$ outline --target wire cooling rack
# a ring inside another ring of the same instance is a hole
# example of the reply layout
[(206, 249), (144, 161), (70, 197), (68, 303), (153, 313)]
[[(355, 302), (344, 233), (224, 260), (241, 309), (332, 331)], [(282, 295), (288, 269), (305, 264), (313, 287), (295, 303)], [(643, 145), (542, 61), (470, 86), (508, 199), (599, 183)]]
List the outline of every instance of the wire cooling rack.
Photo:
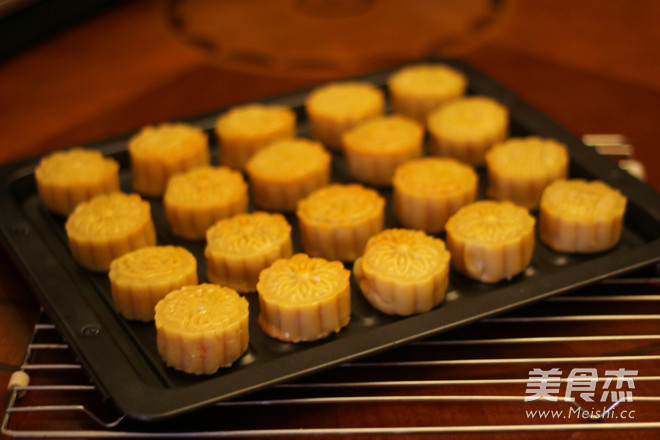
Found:
[[(2, 433), (13, 438), (112, 438), (291, 437), (348, 436), (447, 433), (660, 429), (660, 268), (651, 268), (639, 276), (614, 279), (498, 317), (488, 319), (434, 338), (413, 343), (378, 356), (346, 364), (295, 382), (283, 384), (240, 400), (220, 403), (204, 410), (164, 422), (142, 424), (117, 413), (89, 381), (52, 324), (43, 317), (36, 325), (20, 371), (28, 374), (31, 384), (14, 387), (2, 425)], [(560, 372), (541, 385), (532, 372), (536, 370)], [(626, 371), (630, 380), (615, 385), (613, 371)], [(413, 418), (398, 417), (401, 408), (416, 405)], [(542, 385), (550, 391), (545, 398), (534, 398)], [(605, 391), (620, 392), (615, 401)], [(587, 371), (597, 376), (575, 375)], [(365, 419), (365, 410), (373, 416)], [(297, 414), (290, 418), (281, 414)]]

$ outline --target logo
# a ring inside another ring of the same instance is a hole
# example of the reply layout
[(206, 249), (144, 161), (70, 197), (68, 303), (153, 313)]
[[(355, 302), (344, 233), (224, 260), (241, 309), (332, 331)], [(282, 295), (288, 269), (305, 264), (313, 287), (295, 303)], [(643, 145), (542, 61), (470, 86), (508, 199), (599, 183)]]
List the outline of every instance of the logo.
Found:
[[(637, 376), (639, 370), (627, 370), (623, 368), (616, 370), (606, 370), (602, 386), (598, 391), (599, 377), (596, 368), (573, 368), (567, 376), (564, 401), (575, 401), (574, 394), (578, 394), (581, 399), (587, 402), (594, 402), (596, 397), (600, 402), (633, 402), (632, 391), (635, 387), (633, 378)], [(529, 372), (525, 401), (527, 402), (539, 399), (543, 399), (551, 401), (558, 401), (561, 383), (562, 371), (557, 368), (546, 370), (535, 368)]]
[[(577, 406), (566, 412), (559, 410), (550, 411), (544, 410), (536, 410), (526, 411), (528, 418), (536, 417), (547, 418), (563, 418), (578, 417), (588, 419), (617, 418), (634, 418), (634, 410), (630, 411), (623, 410), (617, 413), (612, 412), (621, 402), (633, 402), (634, 379), (638, 374), (638, 370), (628, 370), (621, 368), (614, 370), (605, 370), (604, 374), (599, 376), (597, 368), (574, 368), (564, 377), (562, 370), (558, 368), (546, 370), (535, 368), (529, 372), (524, 401), (529, 402), (539, 400), (572, 402)], [(602, 403), (602, 409), (586, 408), (591, 403), (593, 407)], [(576, 399), (580, 399), (581, 405), (577, 405)]]

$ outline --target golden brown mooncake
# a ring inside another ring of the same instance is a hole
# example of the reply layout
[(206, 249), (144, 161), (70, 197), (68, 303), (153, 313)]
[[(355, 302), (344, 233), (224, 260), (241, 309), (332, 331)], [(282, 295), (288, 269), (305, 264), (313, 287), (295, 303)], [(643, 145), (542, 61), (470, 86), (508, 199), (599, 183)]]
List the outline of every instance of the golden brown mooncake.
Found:
[(566, 146), (552, 139), (542, 138), (535, 135), (523, 138), (510, 138), (493, 146), (486, 154), (486, 159), (489, 181), (488, 196), (496, 200), (509, 200), (528, 209), (534, 209), (538, 207), (543, 191), (547, 185), (553, 181), (567, 176), (569, 160)]
[(321, 142), (330, 149), (342, 150), (341, 134), (364, 120), (384, 114), (385, 101), (384, 92), (369, 83), (356, 81), (342, 82), (328, 83), (313, 90), (305, 100), (305, 107), (313, 137)]
[(358, 124), (343, 134), (342, 141), (347, 165), (350, 173), (359, 181), (376, 186), (388, 186), (392, 184), (392, 177), (397, 166), (411, 159), (420, 157), (423, 152), (424, 129), (422, 125), (410, 118), (398, 115), (389, 115), (373, 118)]
[(219, 220), (246, 211), (248, 206), (248, 187), (241, 173), (226, 166), (215, 167), (209, 166), (203, 166), (173, 176), (168, 183), (163, 200), (166, 217), (175, 235), (192, 240), (203, 240), (207, 229)]
[(187, 285), (193, 285), (198, 283), (196, 257), (182, 246), (169, 246), (149, 246), (140, 248), (122, 255), (111, 262), (109, 273), (112, 297), (116, 310), (126, 319), (148, 322), (154, 320), (154, 306), (171, 291)]
[(355, 261), (353, 271), (361, 292), (372, 306), (384, 313), (404, 316), (426, 312), (442, 302), (448, 285), (450, 256), (443, 241), (426, 234), (422, 231), (406, 229), (387, 229), (370, 238), (366, 246), (364, 254)]
[(141, 199), (140, 195), (115, 192), (107, 194), (100, 194), (85, 202), (78, 204), (67, 220), (65, 226), (71, 252), (74, 260), (87, 269), (100, 272), (108, 271), (112, 260), (126, 253), (139, 248), (156, 245), (156, 235), (149, 203)]
[(58, 214), (66, 216), (72, 212), (76, 205), (99, 194), (119, 191), (119, 164), (112, 158), (104, 157), (100, 151), (75, 147), (65, 151), (56, 151), (42, 158), (34, 171), (38, 193), (45, 206), (50, 210)]
[(430, 136), (430, 150), (433, 155), (453, 157), (474, 166), (484, 164), (486, 151), (494, 144), (508, 138), (509, 122), (508, 108), (491, 98), (484, 96), (470, 96), (457, 99), (430, 113), (428, 117), (428, 128)]
[(534, 239), (535, 218), (524, 208), (507, 201), (480, 200), (458, 210), (446, 223), (446, 238), (454, 267), (466, 276), (488, 283), (495, 283), (502, 280), (508, 280), (524, 270), (530, 263), (534, 247)]
[(283, 216), (278, 213), (255, 212), (248, 214), (238, 214), (230, 218), (219, 221), (206, 231), (207, 243), (205, 250), (205, 255), (207, 262), (207, 276), (211, 282), (230, 287), (242, 293), (255, 291), (259, 273), (277, 259), (291, 256), (292, 252), (291, 227)]
[(157, 349), (166, 365), (185, 372), (198, 375), (215, 373), (219, 368), (231, 366), (247, 349), (249, 341), (249, 330), (248, 326), (249, 310), (248, 301), (232, 289), (211, 284), (185, 286), (169, 293), (156, 305), (154, 318), (156, 327)]
[(169, 178), (176, 173), (186, 171), (199, 166), (210, 164), (210, 155), (207, 135), (202, 129), (182, 123), (164, 123), (153, 126), (146, 126), (129, 140), (128, 149), (130, 156), (134, 190), (141, 194), (148, 196), (159, 196), (163, 194)]
[(427, 118), (430, 112), (455, 99), (464, 95), (467, 87), (467, 79), (463, 73), (445, 64), (439, 63), (422, 63), (401, 68), (390, 76), (387, 81), (394, 112), (413, 118), (423, 125), (427, 125)]
[(592, 253), (605, 251), (616, 245), (620, 241), (627, 201), (627, 198), (614, 188), (601, 181), (587, 181), (583, 179), (559, 179), (547, 186), (541, 198), (539, 227), (541, 241), (556, 251), (571, 253)]
[(233, 108), (219, 117), (216, 123), (215, 128), (220, 148), (219, 155), (220, 163), (242, 171), (249, 159), (259, 150), (275, 140), (294, 137), (296, 130), (296, 113), (286, 106), (253, 103), (237, 106)]
[(298, 218), (302, 241), (305, 252), (313, 256), (331, 260), (352, 261), (362, 254), (367, 241), (370, 237), (383, 229), (385, 201), (376, 191), (358, 184), (331, 184), (316, 191), (300, 201), (296, 213)]
[(252, 197), (255, 204), (264, 209), (276, 211), (289, 212), (295, 211), (298, 201), (317, 189), (327, 185), (330, 179), (331, 169), (331, 155), (319, 142), (301, 138), (291, 138), (274, 142), (258, 152), (251, 158), (246, 167), (249, 178)]
[(349, 273), (341, 262), (309, 257), (305, 254), (295, 254), (290, 258), (277, 260), (272, 265), (261, 272), (257, 286), (260, 305), (259, 323), (264, 332), (271, 337), (289, 342), (314, 341), (338, 332), (349, 323), (351, 313)]
[(425, 157), (420, 159), (412, 160), (398, 167), (393, 178), (393, 199), (394, 211), (398, 221), (407, 228), (422, 230), (429, 233), (437, 233), (443, 231), (448, 218), (462, 207), (475, 201), (477, 195), (478, 177), (474, 169), (469, 165), (451, 158)]

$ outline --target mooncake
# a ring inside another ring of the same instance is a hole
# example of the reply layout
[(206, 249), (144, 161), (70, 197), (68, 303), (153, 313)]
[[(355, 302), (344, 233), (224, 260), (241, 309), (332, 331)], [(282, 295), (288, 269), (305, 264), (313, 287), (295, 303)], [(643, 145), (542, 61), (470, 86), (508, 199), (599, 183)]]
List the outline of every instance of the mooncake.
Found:
[(327, 185), (330, 179), (331, 171), (331, 155), (319, 142), (301, 138), (293, 138), (276, 141), (258, 152), (251, 158), (246, 167), (249, 178), (252, 197), (253, 202), (263, 209), (286, 212), (294, 212), (298, 201), (317, 189)]
[(154, 306), (170, 292), (187, 285), (198, 284), (197, 263), (192, 253), (180, 246), (148, 246), (124, 254), (111, 262), (109, 273), (112, 297), (116, 310), (126, 319), (148, 322), (154, 320)]
[(600, 180), (588, 181), (582, 179), (559, 179), (547, 186), (541, 198), (539, 227), (541, 241), (556, 251), (571, 253), (591, 253), (602, 252), (615, 246), (620, 240), (626, 207), (627, 198), (618, 191)]
[(371, 236), (381, 231), (384, 226), (384, 214), (385, 200), (374, 190), (358, 184), (331, 184), (316, 191), (300, 201), (296, 211), (298, 219), (302, 241), (305, 252), (313, 256), (331, 260), (352, 261), (362, 254), (367, 241)]
[(203, 240), (207, 229), (219, 220), (246, 211), (248, 206), (248, 187), (241, 173), (226, 166), (215, 167), (209, 166), (203, 166), (173, 176), (168, 183), (163, 199), (163, 203), (166, 217), (174, 234), (183, 238), (194, 240)]
[(507, 201), (482, 200), (463, 207), (450, 217), (446, 224), (446, 237), (448, 249), (451, 253), (453, 265), (458, 271), (471, 278), (487, 283), (495, 283), (502, 280), (508, 280), (525, 270), (530, 263), (534, 247), (534, 236), (535, 218), (524, 208)]
[(212, 284), (202, 284), (182, 287), (167, 294), (155, 307), (155, 318), (157, 349), (166, 365), (185, 372), (198, 375), (215, 373), (220, 367), (228, 367), (247, 351), (249, 340), (249, 329), (248, 325), (249, 309), (248, 301), (232, 289)]
[(76, 205), (99, 194), (119, 191), (119, 164), (114, 159), (103, 156), (100, 151), (75, 147), (66, 151), (57, 151), (46, 156), (41, 159), (34, 172), (39, 196), (46, 207), (55, 213), (66, 216), (72, 212)]
[(220, 148), (219, 153), (220, 163), (242, 171), (253, 154), (273, 141), (294, 136), (296, 129), (296, 115), (294, 111), (284, 106), (252, 103), (239, 106), (233, 108), (219, 117), (216, 123), (215, 128)]
[(90, 270), (99, 272), (108, 271), (112, 260), (126, 253), (139, 248), (156, 245), (156, 236), (149, 203), (136, 194), (127, 194), (119, 192), (100, 194), (85, 202), (78, 204), (67, 220), (65, 226), (71, 252), (74, 259), (82, 266)]
[(463, 73), (447, 65), (439, 63), (425, 63), (404, 67), (396, 71), (388, 78), (387, 83), (394, 112), (416, 119), (419, 123), (426, 125), (429, 113), (454, 99), (464, 95), (467, 87), (467, 79)]
[(470, 96), (457, 99), (430, 113), (428, 117), (428, 128), (430, 136), (430, 150), (433, 155), (453, 157), (472, 165), (483, 165), (485, 158), (485, 153), (494, 144), (507, 138), (509, 121), (508, 108), (491, 98), (483, 96)]
[(259, 323), (264, 332), (270, 337), (289, 342), (313, 341), (324, 338), (339, 331), (349, 323), (351, 311), (349, 273), (341, 262), (309, 257), (305, 254), (295, 254), (291, 258), (278, 260), (261, 272), (257, 286), (260, 305)]
[(291, 227), (283, 216), (278, 213), (255, 212), (250, 214), (238, 214), (228, 219), (220, 220), (207, 231), (207, 244), (204, 252), (207, 262), (207, 276), (211, 282), (230, 287), (242, 293), (255, 291), (259, 273), (277, 259), (291, 256), (292, 252)]
[(340, 151), (342, 147), (341, 138), (342, 133), (360, 122), (384, 114), (385, 100), (383, 91), (369, 83), (356, 81), (327, 83), (317, 88), (311, 92), (305, 101), (305, 107), (313, 137), (321, 142), (328, 148)]
[(146, 126), (129, 140), (128, 149), (130, 157), (134, 191), (146, 196), (161, 196), (170, 177), (176, 173), (211, 163), (207, 135), (202, 129), (182, 123), (164, 123), (156, 126)]
[(384, 313), (404, 316), (426, 312), (442, 302), (447, 288), (449, 276), (450, 255), (443, 241), (426, 234), (422, 231), (406, 229), (387, 229), (370, 238), (366, 246), (364, 254), (355, 261), (353, 271), (361, 292), (372, 306)]
[(342, 141), (347, 165), (350, 173), (359, 181), (376, 186), (391, 186), (395, 167), (409, 160), (420, 157), (423, 152), (424, 127), (413, 119), (397, 115), (388, 115), (367, 120), (357, 125), (343, 134)]
[(431, 233), (437, 233), (443, 231), (448, 218), (462, 207), (475, 201), (477, 195), (478, 177), (474, 169), (468, 165), (451, 158), (427, 157), (410, 161), (397, 168), (393, 179), (393, 202), (395, 215), (400, 224), (408, 228), (421, 230)]
[(532, 209), (538, 208), (542, 193), (546, 186), (553, 181), (567, 176), (569, 160), (566, 146), (552, 139), (531, 136), (523, 138), (510, 138), (493, 146), (486, 154), (486, 159), (489, 181), (488, 196), (496, 200), (509, 200), (519, 205)]

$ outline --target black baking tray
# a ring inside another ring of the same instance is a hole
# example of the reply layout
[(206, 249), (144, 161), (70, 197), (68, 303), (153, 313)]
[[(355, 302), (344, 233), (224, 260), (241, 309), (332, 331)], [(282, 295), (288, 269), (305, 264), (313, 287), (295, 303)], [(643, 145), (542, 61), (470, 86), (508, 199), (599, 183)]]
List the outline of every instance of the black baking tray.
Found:
[[(120, 411), (134, 419), (152, 421), (173, 417), (222, 400), (231, 399), (295, 378), (512, 309), (618, 274), (660, 261), (660, 193), (620, 169), (610, 159), (600, 156), (575, 136), (484, 74), (460, 60), (441, 60), (463, 71), (469, 80), (469, 93), (491, 96), (510, 108), (510, 136), (537, 135), (556, 139), (568, 146), (571, 159), (570, 176), (602, 180), (619, 189), (629, 198), (621, 242), (609, 252), (592, 255), (571, 255), (554, 252), (537, 240), (531, 264), (525, 272), (511, 280), (489, 285), (468, 279), (452, 270), (445, 301), (430, 312), (410, 317), (396, 317), (383, 314), (371, 308), (361, 295), (352, 278), (352, 314), (350, 324), (337, 334), (318, 342), (291, 344), (269, 339), (260, 329), (257, 322), (259, 306), (256, 294), (247, 294), (250, 304), (250, 342), (248, 350), (233, 366), (210, 376), (197, 376), (181, 373), (165, 366), (158, 356), (153, 324), (128, 322), (113, 311), (108, 275), (86, 271), (74, 262), (68, 250), (63, 218), (48, 212), (37, 195), (33, 172), (40, 157), (1, 166), (0, 227), (3, 242), (45, 309), (72, 348), (91, 378)], [(197, 256), (200, 282), (206, 281), (206, 268), (203, 253), (204, 243), (183, 240), (173, 236), (165, 219), (161, 201), (149, 198), (160, 244), (170, 243), (184, 246)], [(119, 160), (121, 185), (124, 191), (132, 191), (127, 146), (128, 135), (87, 145)], [(303, 91), (263, 101), (289, 106), (297, 111), (299, 136), (310, 136), (302, 102), (310, 90)], [(221, 111), (186, 121), (209, 131), (214, 159), (217, 164), (217, 144), (211, 128)], [(341, 155), (334, 154), (333, 163), (333, 180), (342, 182), (352, 181)], [(390, 70), (358, 78), (384, 88)], [(390, 190), (379, 190), (388, 199), (387, 227), (397, 226), (392, 210)], [(295, 250), (302, 251), (295, 216), (287, 216), (292, 225)], [(484, 199), (487, 179), (484, 169), (479, 169), (480, 179), (479, 197)]]

